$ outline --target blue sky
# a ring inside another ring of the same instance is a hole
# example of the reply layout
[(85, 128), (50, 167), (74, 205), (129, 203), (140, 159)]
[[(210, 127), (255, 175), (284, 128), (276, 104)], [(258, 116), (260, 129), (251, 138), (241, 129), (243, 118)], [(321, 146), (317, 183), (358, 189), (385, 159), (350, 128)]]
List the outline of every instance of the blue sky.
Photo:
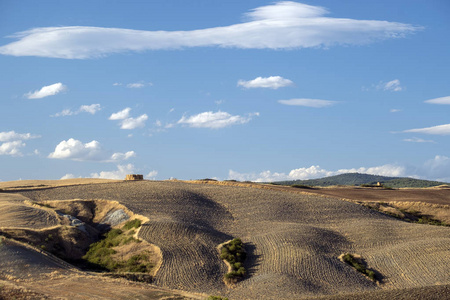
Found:
[(73, 178), (78, 177), (122, 178), (128, 173), (139, 173), (150, 179), (187, 179), (208, 178), (268, 181), (317, 178), (348, 172), (357, 172), (450, 181), (450, 96), (448, 71), (450, 66), (450, 4), (447, 0), (409, 1), (186, 1), (4, 1), (0, 2), (0, 99), (0, 180)]

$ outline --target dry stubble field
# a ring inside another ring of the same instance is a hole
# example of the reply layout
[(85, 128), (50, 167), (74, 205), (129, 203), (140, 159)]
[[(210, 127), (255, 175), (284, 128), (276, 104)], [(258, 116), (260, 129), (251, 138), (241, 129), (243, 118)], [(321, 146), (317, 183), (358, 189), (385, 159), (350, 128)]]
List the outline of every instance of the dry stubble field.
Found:
[[(408, 223), (393, 218), (354, 203), (320, 195), (246, 186), (220, 185), (165, 181), (111, 182), (103, 181), (89, 184), (34, 188), (18, 186), (7, 193), (0, 193), (1, 203), (8, 212), (0, 218), (0, 227), (52, 226), (52, 217), (36, 208), (24, 213), (29, 208), (23, 200), (43, 201), (81, 199), (90, 200), (97, 199), (118, 201), (132, 211), (148, 218), (139, 233), (139, 237), (159, 247), (163, 259), (151, 288), (160, 288), (161, 293), (171, 291), (179, 297), (199, 298), (212, 294), (226, 296), (232, 299), (292, 299), (318, 297), (338, 298), (361, 297), (377, 298), (416, 294), (422, 297), (447, 295), (450, 282), (450, 228)], [(216, 251), (217, 245), (234, 237), (240, 237), (246, 245), (249, 256), (246, 262), (249, 276), (232, 288), (225, 286), (223, 276), (228, 270)], [(41, 283), (46, 291), (63, 291), (68, 278), (78, 278), (78, 286), (88, 285), (97, 280), (98, 290), (118, 284), (110, 279), (106, 280), (65, 266), (50, 268), (60, 273)], [(338, 256), (345, 252), (360, 254), (370, 267), (378, 271), (383, 277), (381, 284), (376, 284), (339, 260)], [(27, 262), (30, 279), (18, 278), (14, 266), (1, 265), (0, 279), (15, 282), (40, 293), (44, 289), (36, 289), (37, 278), (33, 263)], [(116, 299), (131, 291), (151, 292), (148, 285), (127, 283), (130, 288), (116, 294)], [(82, 298), (87, 295), (77, 295), (76, 288), (71, 288), (71, 297)], [(0, 252), (5, 258), (5, 249), (11, 248), (3, 246)], [(106, 296), (98, 292), (98, 297)]]

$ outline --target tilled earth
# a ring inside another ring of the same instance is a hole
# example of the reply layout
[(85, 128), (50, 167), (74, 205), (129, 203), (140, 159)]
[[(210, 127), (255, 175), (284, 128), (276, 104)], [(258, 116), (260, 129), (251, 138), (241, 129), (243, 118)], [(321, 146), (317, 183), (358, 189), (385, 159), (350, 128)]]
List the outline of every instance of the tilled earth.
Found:
[[(437, 286), (445, 291), (446, 285), (450, 284), (450, 228), (407, 223), (392, 218), (359, 205), (335, 198), (309, 194), (290, 193), (283, 191), (234, 186), (203, 185), (180, 182), (160, 182), (139, 181), (94, 184), (16, 191), (22, 195), (34, 201), (76, 199), (95, 199), (116, 200), (134, 212), (149, 218), (139, 233), (141, 238), (158, 246), (162, 252), (163, 262), (155, 278), (155, 284), (160, 287), (197, 293), (222, 295), (235, 299), (293, 299), (353, 293), (359, 295), (381, 291)], [(246, 265), (250, 275), (231, 289), (223, 283), (223, 276), (228, 270), (219, 257), (215, 246), (234, 237), (240, 237), (246, 245), (248, 256)], [(376, 284), (337, 259), (344, 252), (356, 253), (362, 256), (370, 267), (378, 271), (382, 277), (382, 284)]]

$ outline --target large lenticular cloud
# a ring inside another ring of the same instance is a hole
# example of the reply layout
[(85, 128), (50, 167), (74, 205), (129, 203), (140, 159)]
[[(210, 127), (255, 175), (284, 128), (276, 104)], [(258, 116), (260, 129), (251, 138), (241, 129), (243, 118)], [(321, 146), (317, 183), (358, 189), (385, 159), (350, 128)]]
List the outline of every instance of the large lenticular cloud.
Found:
[(133, 51), (161, 50), (194, 47), (228, 47), (246, 49), (292, 49), (351, 44), (365, 44), (379, 40), (402, 37), (421, 29), (421, 27), (395, 22), (324, 17), (327, 12), (324, 8), (288, 1), (284, 1), (270, 5), (257, 8), (246, 14), (248, 22), (228, 26), (189, 31), (148, 31), (127, 29), (77, 26), (36, 28), (15, 34), (16, 41), (0, 47), (0, 54), (18, 56), (34, 56), (73, 59), (83, 59), (101, 57), (114, 53)]

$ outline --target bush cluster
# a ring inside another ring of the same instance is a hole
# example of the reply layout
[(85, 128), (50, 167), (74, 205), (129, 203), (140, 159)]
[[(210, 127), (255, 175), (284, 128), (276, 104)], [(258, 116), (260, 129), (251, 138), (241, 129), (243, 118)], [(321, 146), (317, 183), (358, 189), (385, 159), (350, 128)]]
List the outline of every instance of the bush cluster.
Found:
[(140, 227), (142, 222), (140, 222), (142, 221), (138, 219), (134, 219), (132, 220), (131, 220), (124, 224), (124, 227), (123, 225), (122, 229), (127, 230), (133, 229), (134, 228), (138, 228)]
[(225, 275), (226, 280), (231, 282), (235, 282), (238, 280), (243, 278), (246, 274), (246, 270), (243, 265), (246, 257), (246, 253), (244, 249), (242, 241), (238, 238), (233, 239), (233, 240), (226, 244), (221, 248), (221, 252), (220, 257), (225, 260), (230, 264), (232, 271)]
[(352, 254), (348, 253), (342, 257), (344, 262), (354, 267), (358, 272), (362, 273), (370, 278), (371, 280), (376, 281), (376, 276), (375, 272), (371, 270), (366, 268), (365, 265), (358, 261)]

